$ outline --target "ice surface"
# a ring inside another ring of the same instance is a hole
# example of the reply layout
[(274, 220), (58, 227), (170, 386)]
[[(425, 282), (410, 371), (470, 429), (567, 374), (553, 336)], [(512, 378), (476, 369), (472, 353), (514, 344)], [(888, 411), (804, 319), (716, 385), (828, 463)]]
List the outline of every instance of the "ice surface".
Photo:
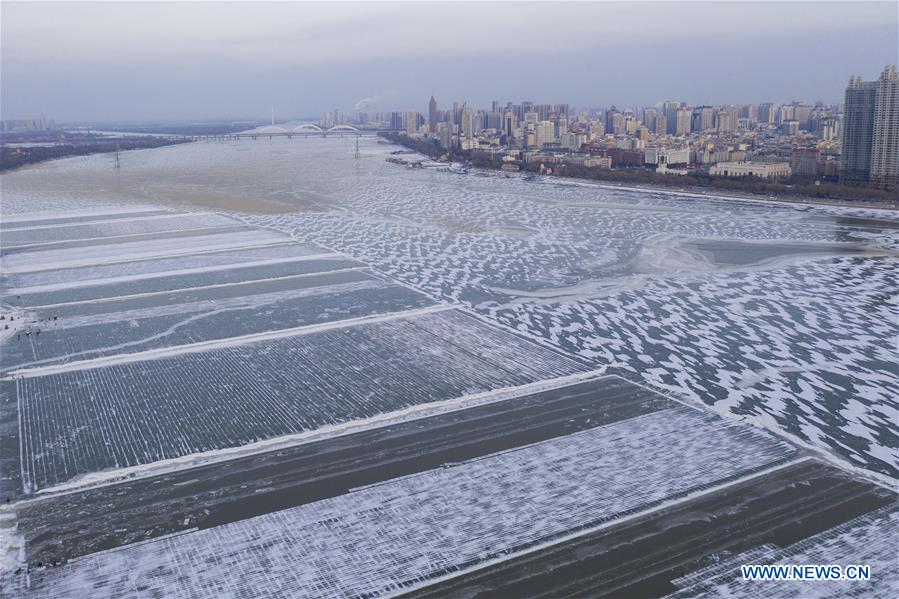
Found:
[(372, 281), (373, 277), (357, 267), (324, 273), (313, 273), (249, 280), (232, 283), (226, 282), (200, 286), (193, 286), (172, 290), (164, 290), (86, 299), (55, 304), (37, 305), (24, 304), (28, 309), (38, 314), (41, 319), (56, 314), (61, 320), (75, 319), (100, 314), (128, 313), (132, 311), (156, 308), (165, 309), (175, 305), (203, 301), (217, 300), (294, 291), (326, 285), (365, 281)]
[(214, 528), (105, 552), (77, 560), (77, 567), (33, 578), (35, 596), (87, 597), (99, 592), (114, 598), (134, 595), (210, 597), (293, 596), (337, 597), (386, 595), (402, 587), (554, 538), (578, 528), (595, 525), (791, 458), (793, 450), (763, 432), (727, 424), (713, 416), (680, 406), (506, 452), (360, 489), (342, 496)]
[(20, 336), (6, 345), (3, 367), (4, 371), (45, 365), (49, 363), (67, 362), (229, 338), (380, 314), (400, 312), (424, 307), (432, 303), (428, 298), (402, 287), (369, 278), (350, 282), (323, 284), (287, 291), (169, 304), (162, 306), (65, 318), (40, 325), (41, 335)]
[(839, 258), (781, 270), (716, 276), (698, 281), (662, 280), (638, 289), (607, 297), (560, 303), (513, 303), (483, 308), (495, 319), (514, 328), (543, 336), (566, 350), (614, 367), (611, 371), (647, 380), (655, 385), (710, 404), (722, 411), (740, 414), (830, 448), (857, 463), (894, 476), (899, 470), (899, 455), (889, 449), (899, 446), (895, 416), (899, 398), (899, 367), (896, 360), (896, 340), (899, 336), (899, 322), (895, 318), (899, 285), (895, 260)]
[[(899, 595), (899, 566), (896, 541), (899, 530), (899, 506), (893, 505), (872, 512), (782, 549), (774, 546), (767, 546), (754, 551), (750, 554), (740, 554), (675, 582), (682, 590), (669, 596), (678, 599), (698, 597), (711, 599), (761, 596), (774, 598), (799, 597), (810, 599), (837, 597), (861, 597), (875, 599), (892, 599)], [(743, 581), (739, 566), (753, 564), (802, 565), (806, 564), (867, 565), (871, 568), (871, 581)]]
[(94, 207), (88, 208), (62, 210), (45, 207), (45, 209), (32, 212), (26, 211), (35, 207), (33, 203), (28, 201), (16, 201), (11, 199), (2, 205), (2, 228), (18, 228), (24, 226), (38, 226), (71, 221), (87, 220), (92, 221), (123, 218), (141, 217), (151, 214), (164, 212), (158, 208), (153, 206), (125, 208), (120, 205), (113, 208), (101, 208), (104, 204), (95, 200), (84, 201), (82, 205), (89, 205)]
[[(895, 360), (899, 219), (888, 212), (771, 204), (554, 181), (465, 176), (391, 166), (382, 161), (390, 148), (363, 139), (363, 160), (353, 160), (351, 139), (191, 145), (132, 154), (118, 173), (101, 156), (64, 160), (4, 176), (3, 216), (46, 236), (142, 233), (107, 216), (136, 205), (130, 192), (167, 202), (223, 193), (296, 207), (290, 215), (238, 217), (267, 229), (115, 243), (101, 240), (51, 251), (12, 250), (3, 261), (4, 303), (64, 304), (134, 293), (159, 295), (79, 305), (46, 337), (22, 345), (15, 363), (52, 359), (18, 380), (2, 382), (5, 405), (19, 407), (25, 485), (37, 490), (57, 489), (92, 478), (258, 447), (377, 418), (387, 419), (465, 398), (490, 399), (511, 389), (596, 370), (623, 374), (810, 441), (869, 469), (897, 476), (899, 375)], [(55, 572), (34, 581), (39, 593), (60, 596), (196, 592), (196, 596), (325, 594), (384, 593), (402, 585), (659, 502), (787, 458), (793, 450), (756, 430), (677, 407), (662, 421), (640, 420), (357, 491), (351, 495), (210, 530), (118, 550), (81, 560), (77, 572)], [(367, 266), (378, 281), (358, 281), (359, 289), (278, 290), (203, 297), (177, 289), (235, 283), (234, 266), (256, 264), (261, 270), (312, 257), (331, 261), (342, 255)], [(751, 244), (760, 250), (737, 261), (716, 257), (696, 244), (728, 248)], [(426, 313), (433, 300), (453, 302), (483, 320), (455, 311)], [(351, 319), (397, 309), (416, 312), (376, 322)], [(104, 224), (47, 226), (74, 214)], [(558, 349), (561, 354), (490, 325), (498, 323)]]
[(233, 227), (242, 224), (231, 218), (214, 214), (173, 214), (168, 214), (89, 224), (46, 225), (11, 229), (7, 228), (3, 230), (3, 246), (7, 248), (57, 242), (106, 238), (129, 235), (221, 227)]
[(490, 327), (458, 312), (441, 312), (278, 339), (237, 346), (173, 356), (166, 349), (152, 360), (140, 360), (83, 369), (75, 363), (57, 373), (23, 378), (3, 383), (17, 385), (24, 453), (25, 485), (41, 489), (103, 468), (120, 468), (226, 447), (231, 447), (426, 403), (586, 370), (580, 365), (552, 351)]
[[(899, 376), (895, 364), (899, 219), (890, 211), (782, 204), (624, 188), (548, 178), (532, 183), (517, 178), (462, 176), (429, 169), (403, 169), (383, 162), (391, 148), (362, 139), (363, 160), (353, 160), (353, 140), (339, 138), (191, 145), (130, 155), (129, 164), (115, 174), (102, 156), (61, 162), (4, 176), (4, 213), (67, 209), (99, 211), (97, 202), (123, 207), (122, 186), (162, 198), (206, 192), (230, 193), (284, 203), (298, 211), (276, 216), (245, 216), (245, 221), (277, 228), (299, 240), (348, 255), (433, 298), (463, 303), (488, 318), (552, 343), (608, 369), (702, 401), (765, 426), (777, 428), (864, 467), (896, 477), (899, 430), (891, 417), (899, 408)], [(95, 271), (111, 275), (116, 264), (63, 271), (11, 274), (4, 288), (74, 281)], [(766, 248), (759, 258), (719, 263), (696, 249), (697, 243)], [(208, 264), (203, 256), (191, 256), (185, 264)], [(131, 262), (120, 276), (148, 265)], [(296, 163), (310, 165), (298, 175)]]
[(323, 253), (320, 247), (290, 243), (285, 238), (284, 243), (257, 248), (243, 249), (228, 248), (221, 250), (174, 257), (151, 257), (136, 261), (70, 268), (53, 269), (44, 271), (15, 274), (3, 273), (3, 292), (9, 295), (66, 289), (102, 284), (116, 285), (120, 282), (128, 282), (146, 279), (231, 269), (242, 266), (262, 265), (301, 260), (324, 259), (335, 259), (339, 254)]
[(285, 241), (284, 236), (262, 230), (250, 230), (238, 232), (209, 235), (198, 237), (187, 237), (86, 246), (75, 252), (68, 248), (16, 253), (5, 257), (3, 263), (5, 272), (14, 274), (19, 273), (78, 267), (129, 261), (157, 257), (165, 257), (210, 251), (276, 244)]

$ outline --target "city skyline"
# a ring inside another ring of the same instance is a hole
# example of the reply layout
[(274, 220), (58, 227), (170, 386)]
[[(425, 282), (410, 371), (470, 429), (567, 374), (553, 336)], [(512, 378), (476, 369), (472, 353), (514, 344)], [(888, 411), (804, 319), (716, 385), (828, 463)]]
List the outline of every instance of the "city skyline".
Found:
[[(306, 118), (332, 109), (423, 110), (420, 98), (467, 99), (472, 106), (488, 105), (493, 98), (526, 98), (588, 107), (652, 105), (667, 98), (678, 98), (691, 105), (793, 101), (840, 103), (848, 76), (874, 78), (883, 64), (896, 62), (897, 6), (890, 2), (839, 2), (818, 4), (812, 12), (804, 2), (774, 4), (765, 2), (665, 3), (491, 3), (475, 6), (467, 3), (391, 4), (271, 4), (260, 10), (241, 4), (67, 4), (4, 2), (2, 8), (2, 105), (4, 118), (52, 117), (64, 122), (157, 119), (262, 118), (273, 105), (277, 114)], [(671, 23), (687, 20), (691, 27), (671, 27)]]
[(481, 102), (469, 102), (466, 97), (473, 94), (457, 93), (444, 96), (426, 92), (424, 98), (391, 104), (383, 97), (367, 97), (353, 101), (346, 99), (331, 102), (325, 111), (300, 113), (287, 107), (268, 105), (261, 101), (256, 112), (226, 115), (199, 115), (195, 117), (165, 117), (143, 116), (113, 119), (61, 119), (54, 113), (43, 112), (3, 115), (3, 120), (34, 120), (57, 121), (61, 124), (94, 123), (119, 121), (126, 122), (151, 122), (155, 120), (176, 122), (208, 119), (213, 120), (244, 119), (268, 122), (270, 118), (277, 122), (304, 121), (318, 121), (323, 114), (332, 114), (336, 111), (348, 118), (366, 114), (416, 111), (428, 119), (430, 110), (429, 99), (435, 99), (441, 111), (452, 105), (468, 106), (476, 110), (489, 110), (492, 103), (499, 101), (501, 106), (524, 103), (557, 105), (564, 104), (571, 107), (572, 112), (595, 113), (614, 108), (623, 111), (632, 110), (638, 113), (650, 108), (663, 109), (666, 103), (673, 101), (686, 108), (734, 106), (777, 106), (800, 103), (812, 106), (839, 107), (844, 104), (846, 81), (856, 78), (863, 80), (876, 80), (882, 70), (882, 66), (848, 74), (831, 100), (787, 95), (781, 98), (769, 98), (754, 102), (737, 100), (723, 102), (703, 101), (691, 101), (663, 96), (653, 102), (630, 104), (615, 101), (590, 104), (576, 104), (561, 98), (545, 98), (545, 94), (526, 94), (513, 98), (503, 95), (501, 101), (495, 98)]

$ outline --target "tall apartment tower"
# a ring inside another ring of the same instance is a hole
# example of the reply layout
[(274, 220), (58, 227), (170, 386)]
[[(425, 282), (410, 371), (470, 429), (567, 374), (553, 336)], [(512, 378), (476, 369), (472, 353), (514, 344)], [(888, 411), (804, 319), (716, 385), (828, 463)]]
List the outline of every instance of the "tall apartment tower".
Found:
[(677, 128), (677, 111), (680, 106), (680, 103), (676, 101), (666, 100), (663, 105), (663, 109), (666, 120), (666, 132), (669, 134), (676, 134)]
[(511, 110), (507, 110), (503, 117), (502, 126), (503, 130), (503, 134), (509, 138), (513, 138), (515, 133), (516, 125), (516, 118), (514, 114)]
[(432, 135), (437, 133), (438, 114), (437, 116), (437, 103), (433, 95), (432, 95), (429, 102), (429, 118), (428, 122), (429, 126), (429, 131)]
[(461, 118), (461, 131), (463, 137), (469, 140), (473, 139), (474, 135), (474, 113), (471, 107), (462, 107)]
[(865, 82), (858, 76), (850, 78), (845, 94), (843, 125), (841, 168), (841, 183), (864, 184), (869, 183), (873, 132), (874, 104), (876, 89), (876, 82)]
[(697, 132), (705, 132), (713, 129), (715, 124), (714, 120), (715, 114), (715, 110), (710, 106), (702, 106), (694, 109), (693, 112), (692, 131)]
[(418, 124), (419, 112), (410, 111), (405, 113), (405, 126), (406, 134), (410, 136), (414, 135), (418, 133)]
[(885, 189), (899, 189), (899, 78), (895, 65), (885, 67), (877, 84), (875, 95), (870, 184)]
[(651, 132), (655, 130), (656, 123), (655, 123), (657, 116), (658, 112), (656, 108), (652, 107), (644, 107), (642, 114), (642, 124), (650, 130)]
[(775, 120), (775, 106), (771, 103), (761, 103), (758, 108), (758, 122), (765, 124), (774, 124)]
[(851, 77), (845, 95), (842, 144), (841, 182), (853, 184), (870, 184), (885, 188), (895, 188), (899, 182), (899, 80), (894, 66), (887, 66), (877, 81), (867, 82), (858, 77)]
[(688, 108), (679, 108), (675, 110), (675, 124), (674, 135), (679, 136), (683, 136), (689, 134), (690, 132), (692, 116), (692, 109)]

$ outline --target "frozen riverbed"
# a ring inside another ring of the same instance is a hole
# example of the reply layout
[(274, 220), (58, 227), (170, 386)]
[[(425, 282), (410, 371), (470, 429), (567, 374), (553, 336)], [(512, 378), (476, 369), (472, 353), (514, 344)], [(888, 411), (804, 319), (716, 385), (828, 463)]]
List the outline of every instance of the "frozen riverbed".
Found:
[[(254, 594), (286, 588), (315, 595), (384, 594), (502, 560), (539, 548), (566, 562), (566, 549), (544, 546), (590, 532), (602, 548), (605, 525), (645, 531), (658, 511), (675, 527), (682, 514), (691, 523), (691, 569), (707, 562), (706, 532), (724, 543), (730, 514), (752, 513), (759, 538), (778, 538), (780, 528), (762, 518), (769, 499), (789, 522), (806, 515), (822, 527), (805, 527), (805, 537), (890, 501), (885, 491), (846, 477), (754, 424), (807, 442), (880, 476), (895, 476), (899, 383), (895, 355), (898, 220), (885, 213), (768, 204), (495, 177), (468, 177), (386, 164), (386, 147), (363, 141), (363, 158), (355, 161), (346, 139), (191, 145), (125, 156), (113, 182), (101, 157), (64, 160), (4, 176), (2, 301), (5, 320), (0, 388), (0, 488), (16, 501), (0, 510), (5, 557), (16, 551), (16, 514), (25, 530), (17, 564), (34, 554), (79, 558), (76, 564), (31, 581), (37, 595)], [(613, 372), (692, 402), (692, 408), (653, 394), (640, 409), (607, 395), (570, 395), (566, 388)], [(199, 193), (203, 204), (228, 195), (228, 206), (263, 204), (278, 216), (191, 209)], [(692, 504), (695, 498), (716, 511), (712, 520)], [(48, 542), (54, 531), (66, 536), (65, 546)], [(70, 505), (81, 520), (62, 521)], [(841, 551), (851, 556), (857, 536)]]
[[(301, 241), (349, 256), (433, 298), (460, 303), (524, 334), (540, 338), (597, 365), (776, 428), (866, 468), (895, 477), (898, 472), (899, 369), (896, 365), (899, 217), (886, 211), (791, 205), (619, 189), (589, 184), (456, 175), (429, 169), (405, 169), (383, 162), (390, 147), (362, 139), (363, 159), (353, 160), (353, 140), (336, 138), (190, 145), (128, 156), (123, 168), (114, 174), (102, 157), (64, 160), (4, 177), (4, 200), (10, 210), (32, 213), (43, 207), (87, 210), (96, 202), (147, 209), (147, 202), (188, 202), (200, 192), (235, 195), (284, 205), (283, 215), (245, 215), (244, 220), (281, 230)], [(26, 258), (11, 255), (8, 272), (17, 287), (53, 283), (53, 274), (29, 270)], [(69, 268), (69, 272), (116, 268), (110, 264)], [(144, 241), (147, 253), (159, 242)]]
[(790, 447), (752, 429), (725, 425), (717, 418), (680, 406), (506, 452), (364, 488), (339, 497), (235, 523), (106, 552), (80, 559), (76, 571), (66, 570), (35, 581), (36, 596), (88, 597), (99, 591), (110, 597), (125, 597), (137, 592), (151, 596), (177, 595), (199, 597), (279, 595), (279, 589), (290, 588), (289, 595), (325, 597), (378, 596), (554, 538), (578, 528), (594, 526), (722, 482), (784, 462), (795, 454)]

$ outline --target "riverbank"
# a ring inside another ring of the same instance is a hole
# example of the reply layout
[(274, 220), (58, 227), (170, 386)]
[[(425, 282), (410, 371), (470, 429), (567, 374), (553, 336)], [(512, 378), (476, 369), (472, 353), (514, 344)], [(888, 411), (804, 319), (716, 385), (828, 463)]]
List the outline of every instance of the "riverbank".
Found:
[(138, 138), (126, 138), (95, 140), (46, 146), (26, 146), (4, 145), (0, 148), (0, 172), (8, 171), (39, 163), (62, 158), (114, 152), (156, 148), (184, 143), (188, 140), (159, 137), (140, 137)]
[[(754, 180), (750, 181), (707, 177), (701, 185), (689, 180), (692, 176), (661, 175), (644, 171), (620, 170), (564, 165), (562, 172), (544, 176), (575, 181), (587, 181), (600, 186), (618, 189), (629, 189), (653, 192), (687, 194), (700, 196), (797, 204), (807, 204), (859, 208), (899, 210), (899, 196), (895, 193), (869, 188), (853, 188), (831, 184), (801, 186), (813, 188), (813, 193), (796, 192), (796, 186)], [(382, 137), (398, 145), (417, 151), (435, 160), (440, 160), (445, 151), (432, 144), (397, 134), (381, 133)], [(453, 154), (453, 161), (470, 162), (474, 167), (499, 170), (503, 163), (495, 158), (477, 151), (463, 151)], [(522, 173), (539, 173), (541, 164), (514, 161)], [(841, 194), (852, 194), (859, 197), (841, 197)]]

